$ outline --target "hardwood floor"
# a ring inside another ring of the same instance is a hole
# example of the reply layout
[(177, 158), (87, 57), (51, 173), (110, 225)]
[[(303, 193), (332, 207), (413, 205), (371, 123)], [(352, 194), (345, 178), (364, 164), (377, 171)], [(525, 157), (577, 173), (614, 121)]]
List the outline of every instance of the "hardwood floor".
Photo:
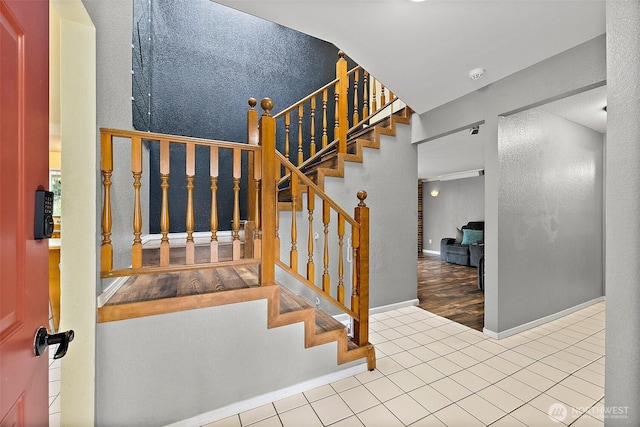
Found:
[(477, 330), (482, 331), (484, 324), (484, 293), (478, 289), (476, 268), (463, 266), (440, 261), (439, 255), (435, 255), (420, 253), (418, 257), (418, 292), (419, 306), (426, 310)]

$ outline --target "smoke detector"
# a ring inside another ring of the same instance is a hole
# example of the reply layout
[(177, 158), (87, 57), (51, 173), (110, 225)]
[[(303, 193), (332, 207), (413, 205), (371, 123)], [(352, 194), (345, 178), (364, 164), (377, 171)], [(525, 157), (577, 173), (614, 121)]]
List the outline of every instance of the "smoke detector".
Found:
[(481, 68), (475, 68), (469, 72), (469, 75), (470, 79), (474, 80), (478, 80), (483, 77), (485, 73), (485, 69)]

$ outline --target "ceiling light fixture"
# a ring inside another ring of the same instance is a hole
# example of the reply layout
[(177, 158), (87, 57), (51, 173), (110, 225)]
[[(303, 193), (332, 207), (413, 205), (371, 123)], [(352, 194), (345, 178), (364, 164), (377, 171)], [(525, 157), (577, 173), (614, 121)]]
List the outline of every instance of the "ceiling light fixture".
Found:
[(481, 79), (484, 75), (485, 73), (485, 69), (481, 68), (475, 68), (469, 72), (469, 78), (473, 80), (477, 80)]

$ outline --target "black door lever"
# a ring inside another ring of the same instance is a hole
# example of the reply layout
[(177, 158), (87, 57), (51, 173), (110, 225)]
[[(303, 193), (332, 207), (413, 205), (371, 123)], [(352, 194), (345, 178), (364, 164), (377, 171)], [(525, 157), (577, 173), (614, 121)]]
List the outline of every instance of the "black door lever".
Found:
[(56, 344), (60, 344), (54, 356), (54, 359), (58, 359), (64, 356), (67, 352), (69, 344), (74, 338), (74, 331), (70, 330), (65, 332), (54, 334), (48, 334), (47, 329), (41, 326), (37, 331), (34, 342), (34, 347), (35, 355), (39, 356), (43, 354), (47, 346)]

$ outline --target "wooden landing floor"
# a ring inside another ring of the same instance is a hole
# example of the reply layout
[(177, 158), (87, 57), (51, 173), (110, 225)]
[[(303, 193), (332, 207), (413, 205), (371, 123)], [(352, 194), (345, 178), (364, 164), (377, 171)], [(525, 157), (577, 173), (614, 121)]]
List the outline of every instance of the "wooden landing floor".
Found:
[[(203, 296), (213, 303), (209, 305), (217, 305), (221, 302), (212, 294), (218, 294), (221, 300), (225, 300), (227, 291), (236, 291), (246, 289), (261, 289), (258, 280), (257, 266), (231, 266), (174, 273), (151, 274), (130, 277), (125, 284), (105, 303), (106, 312), (110, 308), (131, 307), (131, 309), (117, 310), (128, 318), (139, 317), (135, 312), (157, 314), (152, 307), (151, 311), (144, 305), (157, 300), (158, 306), (165, 307), (171, 306), (171, 299), (177, 300), (181, 297)], [(280, 314), (291, 313), (308, 309), (313, 309), (314, 305), (280, 285)], [(344, 325), (329, 315), (317, 309), (315, 315), (316, 323), (316, 334), (344, 329)], [(208, 304), (198, 305), (189, 304), (190, 308), (199, 308)], [(109, 320), (119, 320), (109, 317), (105, 318)]]
[(257, 272), (253, 266), (235, 266), (197, 270), (175, 273), (150, 274), (130, 277), (125, 283), (109, 300), (105, 305), (114, 305), (127, 303), (148, 301), (176, 297), (211, 293), (234, 289), (243, 289), (259, 286)]
[(439, 255), (418, 254), (418, 292), (419, 306), (428, 311), (480, 331), (482, 331), (484, 324), (484, 293), (477, 288), (477, 269), (473, 267), (467, 267), (440, 261)]

